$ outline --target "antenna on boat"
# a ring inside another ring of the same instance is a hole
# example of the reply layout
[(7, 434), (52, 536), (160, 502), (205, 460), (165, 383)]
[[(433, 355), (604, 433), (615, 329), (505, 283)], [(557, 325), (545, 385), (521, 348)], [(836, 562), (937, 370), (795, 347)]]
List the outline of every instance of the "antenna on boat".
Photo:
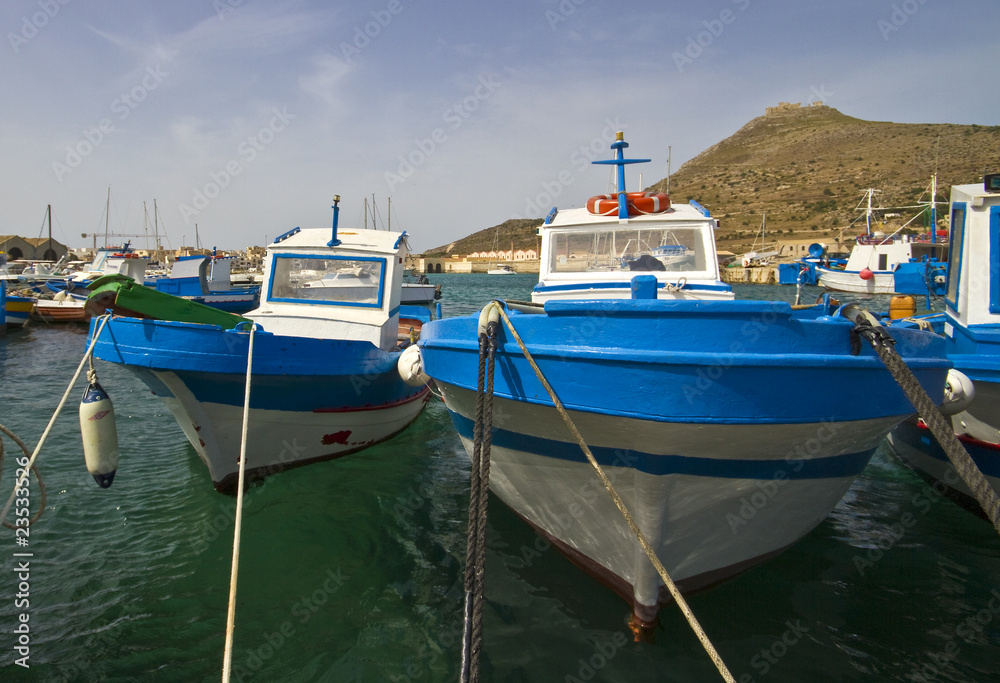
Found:
[(668, 145), (667, 173), (666, 176), (666, 192), (669, 196), (670, 190), (671, 161), (672, 153), (672, 146)]
[(332, 239), (327, 244), (328, 247), (334, 247), (340, 245), (341, 241), (337, 238), (337, 234), (339, 218), (339, 209), (340, 195), (335, 195), (333, 199), (334, 205), (333, 203)]
[(623, 156), (623, 150), (629, 146), (624, 140), (624, 133), (620, 131), (616, 133), (616, 141), (610, 145), (611, 149), (616, 151), (616, 158), (611, 160), (601, 160), (593, 161), (592, 164), (607, 165), (617, 165), (617, 190), (619, 211), (618, 212), (618, 217), (620, 221), (627, 221), (628, 216), (627, 203), (627, 195), (625, 187), (625, 165), (636, 163), (648, 163), (651, 159), (625, 159)]

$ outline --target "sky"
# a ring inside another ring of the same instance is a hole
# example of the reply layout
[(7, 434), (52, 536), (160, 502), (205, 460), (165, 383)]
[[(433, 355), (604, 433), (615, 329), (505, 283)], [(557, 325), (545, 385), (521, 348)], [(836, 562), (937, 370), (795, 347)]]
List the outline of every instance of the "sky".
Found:
[(232, 249), (261, 245), (292, 228), (329, 226), (333, 195), (341, 195), (341, 227), (363, 227), (366, 200), (377, 207), (376, 225), (395, 230), (406, 230), (417, 253), (513, 218), (544, 216), (552, 206), (582, 206), (590, 195), (608, 192), (609, 169), (588, 162), (608, 157), (615, 131), (624, 130), (628, 156), (653, 160), (628, 168), (628, 189), (655, 182), (680, 165), (780, 102), (823, 102), (855, 118), (912, 123), (1000, 124), (1000, 98), (995, 65), (1000, 63), (1000, 4), (994, 0), (657, 0), (510, 0), (500, 3), (405, 0), (359, 0), (349, 3), (314, 0), (136, 0), (126, 3), (74, 0), (6, 0), (0, 10), (3, 99), (0, 115), (0, 234), (46, 237), (45, 206), (52, 204), (52, 237), (72, 247), (104, 243), (105, 222), (117, 243), (128, 237), (141, 249), (150, 244), (155, 212), (164, 247), (196, 245)]

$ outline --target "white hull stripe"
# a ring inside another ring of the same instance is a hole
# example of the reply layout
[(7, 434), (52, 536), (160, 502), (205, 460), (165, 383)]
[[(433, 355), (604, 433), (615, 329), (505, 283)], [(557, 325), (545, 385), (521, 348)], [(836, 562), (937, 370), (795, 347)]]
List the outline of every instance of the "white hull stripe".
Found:
[[(793, 468), (786, 458), (778, 458), (769, 460), (728, 458), (724, 459), (662, 454), (655, 454), (589, 445), (594, 456), (602, 466), (625, 466), (652, 475), (679, 474), (720, 478), (773, 480), (776, 472), (785, 472), (789, 479), (813, 479), (853, 477), (859, 475), (871, 458), (874, 448), (860, 452), (825, 457), (795, 460)], [(586, 458), (578, 444), (522, 434), (494, 427), (492, 444), (497, 447), (565, 461), (586, 463)], [(472, 439), (474, 422), (450, 410), (457, 431), (464, 437)]]

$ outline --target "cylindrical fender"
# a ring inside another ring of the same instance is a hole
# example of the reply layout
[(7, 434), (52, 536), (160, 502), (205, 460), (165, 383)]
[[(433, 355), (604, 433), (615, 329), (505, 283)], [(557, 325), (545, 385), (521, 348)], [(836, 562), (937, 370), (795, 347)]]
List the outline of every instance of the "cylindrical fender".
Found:
[(89, 385), (85, 391), (79, 408), (81, 430), (86, 466), (101, 488), (107, 488), (111, 486), (117, 470), (119, 459), (119, 450), (115, 417), (111, 400), (99, 383), (95, 382)]

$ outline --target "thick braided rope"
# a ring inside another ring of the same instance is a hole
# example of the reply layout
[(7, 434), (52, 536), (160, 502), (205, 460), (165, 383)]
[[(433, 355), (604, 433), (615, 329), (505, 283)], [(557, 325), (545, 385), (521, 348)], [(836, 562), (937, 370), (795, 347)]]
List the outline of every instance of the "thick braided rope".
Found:
[(863, 328), (861, 335), (866, 338), (906, 395), (939, 443), (957, 472), (969, 487), (995, 529), (1000, 533), (1000, 498), (957, 437), (950, 422), (945, 418), (890, 342), (885, 341), (884, 332), (880, 334), (874, 330), (883, 328), (873, 328), (869, 331)]
[(460, 682), (467, 683), (478, 681), (479, 645), (474, 646), (474, 620), (477, 582), (476, 571), (478, 519), (480, 514), (480, 498), (483, 424), (486, 360), (488, 343), (486, 334), (480, 334), (479, 339), (479, 351), (477, 379), (476, 406), (473, 439), (473, 451), (471, 459), (469, 504), (465, 566), (463, 584), (465, 593), (464, 612), (464, 628), (462, 648)]

